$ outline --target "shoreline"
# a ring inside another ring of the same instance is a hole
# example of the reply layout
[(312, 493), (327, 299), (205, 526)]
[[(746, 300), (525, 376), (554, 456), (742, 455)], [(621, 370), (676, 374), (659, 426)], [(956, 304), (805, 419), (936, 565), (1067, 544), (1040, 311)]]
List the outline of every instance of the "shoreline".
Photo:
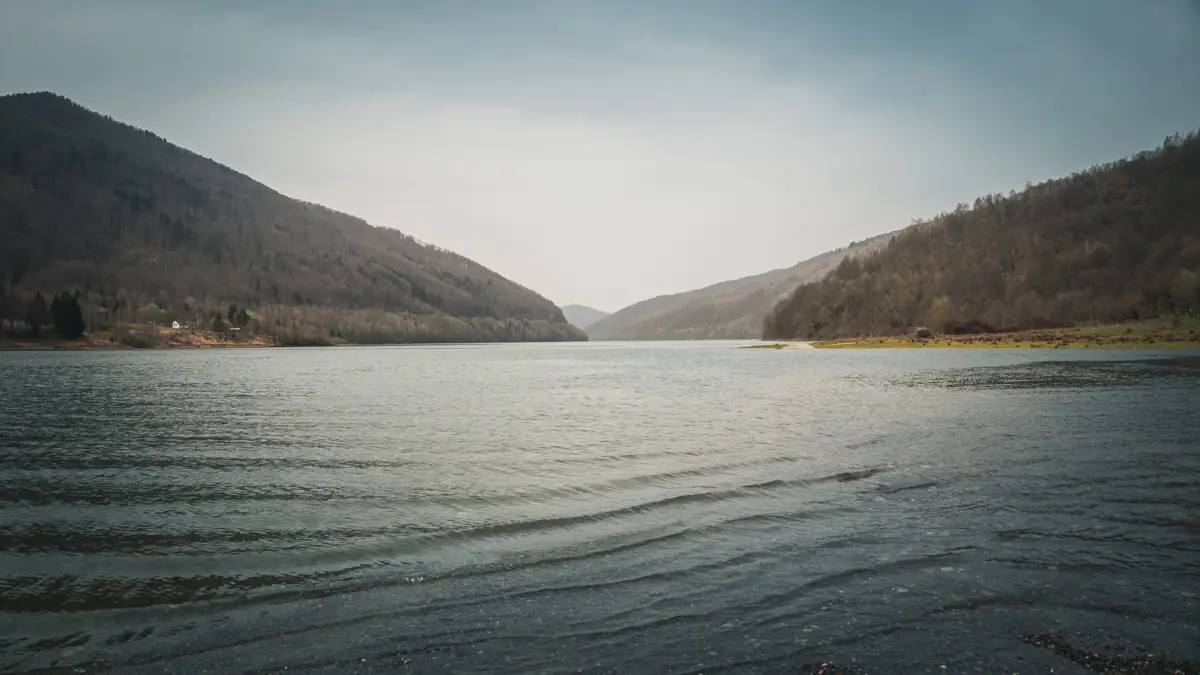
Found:
[(1200, 349), (1200, 342), (1178, 341), (1169, 341), (1134, 344), (1066, 344), (1050, 342), (1035, 342), (1009, 341), (992, 344), (974, 344), (950, 341), (943, 341), (939, 343), (935, 340), (925, 341), (925, 344), (906, 344), (906, 340), (897, 340), (893, 342), (879, 342), (817, 343), (812, 346), (817, 349), (900, 349), (919, 348), (942, 349), (1103, 349), (1142, 349), (1155, 348), (1178, 349)]
[(237, 349), (277, 349), (281, 345), (263, 344), (222, 344), (200, 345), (162, 345), (150, 347), (137, 347), (121, 344), (102, 345), (92, 344), (58, 344), (28, 343), (12, 344), (0, 343), (0, 352), (74, 351), (146, 351), (171, 350)]
[(909, 348), (1041, 349), (1142, 349), (1149, 348), (1200, 349), (1200, 315), (1179, 315), (1147, 321), (1106, 324), (1096, 324), (1005, 332), (953, 334), (936, 334), (924, 328), (914, 329), (909, 335), (834, 338), (806, 343), (783, 341), (753, 345), (748, 348), (788, 349), (793, 348), (841, 349)]
[(111, 336), (87, 335), (77, 340), (67, 340), (59, 338), (37, 338), (0, 336), (0, 351), (82, 351), (181, 349), (223, 349), (274, 348), (280, 346), (275, 341), (260, 337), (233, 340), (201, 334), (166, 333), (135, 344), (116, 340)]
[(483, 342), (409, 342), (357, 343), (341, 341), (327, 344), (293, 344), (277, 342), (265, 337), (234, 340), (208, 338), (200, 340), (169, 340), (152, 343), (130, 344), (123, 342), (87, 337), (72, 341), (59, 338), (31, 339), (0, 336), (0, 352), (35, 351), (114, 351), (135, 350), (139, 351), (217, 349), (274, 349), (291, 348), (296, 349), (354, 347), (417, 346), (447, 346), (505, 344), (579, 344), (579, 342), (559, 341), (505, 341)]
[(222, 344), (200, 345), (160, 345), (149, 347), (136, 347), (122, 344), (100, 345), (91, 343), (83, 344), (7, 343), (0, 343), (0, 352), (64, 351), (140, 351), (175, 350), (232, 349), (275, 349), (281, 345), (265, 344)]
[(926, 334), (920, 338), (917, 333), (900, 336), (839, 338), (814, 343), (812, 347), (825, 349), (858, 348), (927, 348), (1026, 349), (1031, 348), (1058, 349), (1062, 348), (1083, 349), (1200, 348), (1200, 321), (1193, 317), (1118, 324), (1088, 325), (998, 333), (952, 334)]

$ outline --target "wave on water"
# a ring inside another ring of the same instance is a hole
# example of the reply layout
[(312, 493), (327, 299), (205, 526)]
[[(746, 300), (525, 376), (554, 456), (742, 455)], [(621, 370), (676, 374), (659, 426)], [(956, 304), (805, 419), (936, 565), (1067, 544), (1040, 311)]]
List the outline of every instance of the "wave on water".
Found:
[[(813, 361), (750, 361), (721, 345), (672, 347), (583, 349), (547, 346), (437, 350), (330, 350), (316, 363), (303, 350), (242, 355), (233, 371), (213, 353), (106, 355), (103, 369), (86, 365), (92, 354), (0, 355), (0, 376), (16, 395), (0, 422), (0, 670), (58, 672), (343, 672), (682, 673), (843, 672), (1064, 672), (1076, 666), (1191, 668), (1200, 659), (1194, 570), (1200, 567), (1197, 509), (1200, 380), (1188, 359), (1043, 358), (1024, 354), (843, 353)], [(86, 382), (55, 377), (76, 364)]]

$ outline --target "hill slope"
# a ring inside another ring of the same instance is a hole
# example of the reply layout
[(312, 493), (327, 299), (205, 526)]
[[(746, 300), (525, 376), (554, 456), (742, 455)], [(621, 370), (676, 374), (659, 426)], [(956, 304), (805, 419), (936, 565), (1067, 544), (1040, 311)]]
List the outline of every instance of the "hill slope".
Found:
[(1169, 138), (1161, 148), (1002, 196), (990, 195), (909, 228), (876, 254), (844, 262), (820, 282), (800, 286), (764, 321), (764, 338), (825, 338), (861, 335), (893, 335), (919, 324), (937, 331), (1000, 330), (1148, 318), (1200, 310), (1200, 134)]
[(609, 316), (609, 313), (586, 306), (580, 305), (566, 305), (561, 308), (567, 321), (572, 325), (584, 330), (589, 326)]
[(798, 285), (820, 278), (848, 256), (857, 256), (886, 244), (895, 233), (887, 233), (804, 261), (794, 266), (717, 284), (688, 292), (657, 297), (634, 304), (589, 327), (588, 334), (596, 340), (747, 339), (759, 337), (763, 318), (779, 300)]
[(224, 166), (173, 145), (156, 136), (89, 111), (60, 96), (42, 93), (0, 96), (0, 241), (0, 277), (18, 297), (75, 288), (94, 304), (140, 307), (152, 302), (169, 314), (207, 313), (233, 303), (260, 308), (259, 315), (273, 315), (271, 330), (317, 339), (331, 335), (362, 342), (586, 339), (552, 302), (462, 256), (420, 242), (396, 230), (372, 226), (358, 218), (292, 199)]

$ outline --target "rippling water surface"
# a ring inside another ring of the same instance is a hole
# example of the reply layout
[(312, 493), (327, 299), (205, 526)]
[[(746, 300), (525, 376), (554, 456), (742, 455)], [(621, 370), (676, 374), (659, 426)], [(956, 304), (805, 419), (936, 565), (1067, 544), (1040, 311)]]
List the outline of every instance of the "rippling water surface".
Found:
[(1070, 350), (741, 350), (733, 343), (598, 344), (250, 350), (0, 353), (0, 670), (154, 672), (785, 673), (829, 660), (870, 673), (1091, 671), (1021, 637), (1048, 632), (1080, 648), (1124, 658), (1143, 650), (1192, 664), (1200, 660), (1200, 362), (1195, 352)]

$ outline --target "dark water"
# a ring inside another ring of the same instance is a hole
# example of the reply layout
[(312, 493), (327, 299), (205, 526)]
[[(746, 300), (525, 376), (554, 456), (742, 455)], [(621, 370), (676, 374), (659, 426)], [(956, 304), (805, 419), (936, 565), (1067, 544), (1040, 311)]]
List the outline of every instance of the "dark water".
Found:
[(1048, 632), (1082, 649), (1126, 659), (1139, 650), (1194, 664), (1200, 659), (1200, 375), (1195, 352), (1068, 350), (739, 350), (729, 343), (0, 354), (0, 671), (120, 672), (791, 673), (829, 659), (871, 673), (1082, 673), (1091, 671), (1021, 636)]

